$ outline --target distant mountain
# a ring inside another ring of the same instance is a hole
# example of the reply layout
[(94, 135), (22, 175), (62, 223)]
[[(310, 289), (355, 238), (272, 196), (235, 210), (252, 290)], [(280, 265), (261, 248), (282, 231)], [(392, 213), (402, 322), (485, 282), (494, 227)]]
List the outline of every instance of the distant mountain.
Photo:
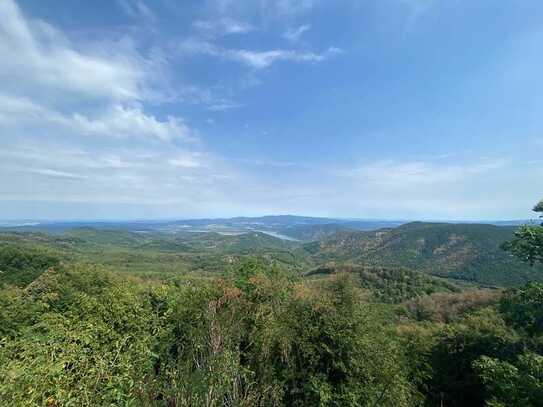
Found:
[(218, 252), (234, 254), (246, 254), (257, 253), (263, 250), (286, 250), (296, 245), (296, 243), (275, 237), (265, 233), (253, 231), (255, 232), (248, 232), (232, 234), (222, 234), (214, 232), (206, 233), (201, 233), (189, 232), (176, 235), (175, 241), (187, 245), (193, 250), (205, 252)]
[[(164, 273), (197, 270), (209, 272), (224, 271), (226, 266), (244, 257), (255, 255), (278, 261), (296, 270), (303, 271), (313, 268), (351, 265), (392, 269), (403, 268), (431, 275), (491, 286), (515, 286), (531, 280), (543, 281), (543, 266), (531, 267), (501, 250), (500, 245), (511, 238), (516, 227), (481, 224), (459, 224), (415, 222), (376, 230), (354, 230), (358, 228), (372, 228), (380, 224), (395, 226), (395, 222), (377, 221), (341, 221), (325, 224), (323, 218), (287, 217), (239, 218), (213, 224), (202, 220), (207, 229), (201, 225), (170, 229), (157, 223), (147, 228), (142, 227), (142, 223), (135, 223), (130, 227), (111, 229), (112, 224), (99, 223), (97, 228), (86, 226), (69, 229), (61, 233), (6, 231), (0, 234), (0, 245), (7, 244), (23, 248), (51, 251), (64, 261), (89, 260), (109, 265), (118, 270), (147, 272), (156, 271)], [(301, 240), (291, 241), (277, 237), (276, 233)]]
[(451, 224), (414, 222), (399, 227), (367, 232), (351, 231), (339, 231), (322, 241), (307, 244), (303, 247), (317, 265), (329, 262), (347, 262), (367, 266), (404, 267), (438, 276), (466, 280), (488, 285), (517, 285), (532, 280), (543, 281), (543, 266), (532, 267), (514, 258), (500, 248), (501, 244), (512, 237), (515, 227), (498, 226), (482, 224)]
[[(172, 277), (189, 272), (207, 273), (224, 272), (247, 257), (257, 256), (270, 263), (277, 262), (286, 268), (301, 271), (306, 257), (296, 257), (292, 252), (300, 247), (301, 243), (274, 237), (267, 233), (252, 231), (245, 231), (240, 233), (183, 231), (179, 232), (142, 231), (134, 232), (121, 229), (96, 229), (88, 227), (80, 227), (61, 233), (51, 233), (19, 231), (0, 231), (0, 286), (5, 282), (20, 278), (23, 283), (28, 280), (25, 276), (35, 276), (46, 270), (36, 260), (46, 253), (67, 263), (91, 262), (106, 267), (110, 270), (133, 273), (149, 276), (163, 276)], [(14, 274), (17, 265), (21, 265), (21, 273)]]
[(102, 229), (98, 229), (86, 226), (78, 228), (72, 229), (65, 232), (63, 236), (76, 238), (89, 243), (110, 245), (125, 246), (134, 246), (143, 243), (145, 240), (145, 235), (140, 234), (124, 230)]
[(134, 249), (181, 252), (190, 252), (199, 251), (233, 253), (239, 254), (266, 249), (288, 249), (295, 243), (261, 232), (254, 231), (234, 233), (202, 232), (186, 232), (169, 233), (150, 231), (133, 232), (124, 230), (104, 229), (96, 229), (89, 227), (82, 227), (67, 231), (61, 236), (78, 239), (82, 243), (86, 243), (104, 246), (126, 247)]
[[(113, 221), (85, 221), (49, 222), (28, 221), (12, 222), (0, 222), (0, 230), (10, 230), (35, 232), (37, 231), (60, 234), (76, 229), (89, 228), (100, 230), (123, 230), (129, 232), (159, 232), (176, 233), (182, 231), (216, 232), (237, 233), (252, 231), (261, 231), (276, 234), (276, 237), (289, 238), (305, 241), (321, 240), (339, 231), (370, 231), (385, 228), (398, 227), (407, 221), (389, 220), (341, 219), (288, 215), (270, 215), (259, 217), (209, 218), (201, 219), (169, 220)], [(507, 225), (518, 225), (530, 221), (514, 221), (481, 222), (486, 224)]]
[(396, 226), (402, 223), (376, 220), (346, 220), (327, 218), (287, 215), (271, 215), (259, 217), (244, 217), (175, 220), (165, 221), (94, 221), (44, 222), (33, 222), (27, 221), (18, 223), (14, 222), (0, 224), (0, 230), (34, 231), (42, 231), (50, 233), (64, 233), (75, 229), (90, 228), (97, 230), (123, 230), (128, 232), (155, 231), (174, 233), (182, 231), (219, 232), (235, 232), (258, 231), (277, 233), (296, 239), (305, 240), (314, 240), (324, 235), (318, 231), (321, 229), (326, 230), (372, 230), (384, 227)]
[(269, 216), (255, 217), (242, 217), (207, 219), (198, 219), (180, 220), (171, 223), (174, 224), (184, 224), (194, 226), (218, 225), (241, 226), (251, 226), (256, 225), (280, 227), (296, 225), (316, 225), (337, 222), (337, 219), (327, 218), (313, 217), (290, 215), (267, 215)]

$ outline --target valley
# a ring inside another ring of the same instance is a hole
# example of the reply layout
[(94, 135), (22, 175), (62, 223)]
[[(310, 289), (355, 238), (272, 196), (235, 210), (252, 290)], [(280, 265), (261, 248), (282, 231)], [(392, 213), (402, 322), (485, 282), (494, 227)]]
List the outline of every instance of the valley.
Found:
[[(236, 218), (224, 220), (196, 220), (178, 227), (180, 222), (168, 223), (57, 223), (0, 229), (0, 243), (50, 251), (66, 261), (84, 261), (100, 264), (116, 271), (159, 277), (178, 277), (186, 274), (205, 275), (233, 267), (250, 257), (259, 257), (270, 263), (276, 263), (303, 276), (320, 267), (352, 265), (366, 267), (402, 268), (455, 282), (487, 286), (516, 286), (532, 280), (540, 281), (542, 275), (540, 267), (531, 267), (503, 251), (499, 246), (512, 237), (516, 227), (485, 224), (459, 224), (412, 222), (390, 227), (394, 222), (381, 221), (354, 223), (359, 229), (354, 229), (353, 221), (342, 223), (329, 223), (329, 218), (280, 217)], [(257, 226), (265, 230), (254, 230)]]

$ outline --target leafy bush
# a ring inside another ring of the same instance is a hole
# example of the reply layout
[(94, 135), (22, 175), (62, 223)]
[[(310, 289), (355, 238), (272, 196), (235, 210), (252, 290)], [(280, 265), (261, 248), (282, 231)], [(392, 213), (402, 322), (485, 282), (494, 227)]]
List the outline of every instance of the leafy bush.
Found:
[(312, 288), (288, 274), (251, 260), (226, 279), (203, 280), (186, 283), (154, 283), (112, 275), (91, 266), (57, 267), (42, 274), (25, 289), (10, 288), (0, 291), (0, 336), (0, 402), (4, 405), (44, 405), (48, 406), (87, 405), (265, 406), (272, 405), (383, 405), (410, 406), (418, 400), (418, 393), (408, 380), (409, 372), (402, 349), (392, 334), (392, 326), (378, 309), (359, 301), (359, 290), (350, 278), (337, 275), (327, 287)]
[(527, 353), (520, 355), (513, 363), (483, 356), (474, 363), (474, 368), (481, 378), (490, 396), (487, 402), (488, 407), (524, 406), (522, 407), (537, 407), (543, 405), (543, 356), (533, 353)]
[(456, 321), (461, 317), (468, 313), (491, 305), (496, 305), (503, 293), (498, 290), (481, 289), (477, 290), (472, 289), (457, 293), (435, 293), (430, 295), (418, 297), (406, 303), (405, 305), (408, 311), (409, 315), (418, 320), (424, 320), (445, 323)]
[(543, 334), (543, 284), (539, 283), (531, 283), (522, 288), (514, 290), (509, 290), (501, 302), (500, 309), (508, 322), (517, 328), (524, 330), (531, 335)]
[(7, 246), (0, 246), (0, 287), (7, 285), (15, 285), (20, 287), (24, 287), (31, 282), (43, 272), (51, 267), (59, 264), (59, 259), (52, 253), (42, 250), (31, 248), (20, 248), (13, 246), (5, 245)]

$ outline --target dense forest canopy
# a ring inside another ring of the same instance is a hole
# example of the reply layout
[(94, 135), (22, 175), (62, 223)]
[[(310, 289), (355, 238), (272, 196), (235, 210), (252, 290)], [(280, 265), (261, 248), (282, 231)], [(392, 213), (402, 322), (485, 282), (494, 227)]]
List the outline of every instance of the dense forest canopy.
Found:
[[(59, 235), (13, 232), (2, 234), (0, 256), (0, 398), (3, 405), (54, 406), (83, 405), (216, 406), (288, 405), (293, 406), (542, 406), (543, 394), (543, 284), (533, 282), (518, 288), (484, 288), (475, 280), (437, 277), (423, 269), (376, 265), (362, 262), (365, 247), (355, 249), (359, 243), (343, 243), (343, 251), (350, 253), (345, 263), (337, 260), (316, 266), (315, 259), (327, 257), (332, 243), (328, 238), (308, 249), (301, 243), (281, 241), (263, 234), (228, 236), (210, 234), (175, 236), (78, 229)], [(543, 254), (538, 238), (543, 226), (522, 226), (503, 247), (529, 263), (541, 262)], [(408, 257), (414, 253), (400, 226), (394, 247)], [(408, 227), (409, 233), (427, 232), (426, 241), (439, 240), (432, 225)], [(457, 235), (462, 226), (451, 226)], [(380, 236), (396, 232), (385, 229)]]

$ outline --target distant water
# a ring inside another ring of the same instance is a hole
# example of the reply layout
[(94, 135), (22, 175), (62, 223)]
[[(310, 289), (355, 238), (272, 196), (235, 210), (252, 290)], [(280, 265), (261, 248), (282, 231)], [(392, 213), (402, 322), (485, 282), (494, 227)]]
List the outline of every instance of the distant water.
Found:
[(191, 229), (189, 230), (183, 230), (184, 232), (203, 233), (217, 233), (221, 235), (230, 236), (235, 236), (249, 233), (253, 232), (257, 232), (261, 233), (284, 240), (289, 241), (300, 241), (300, 240), (281, 234), (275, 232), (255, 229), (243, 230), (228, 230), (228, 231), (212, 229)]
[(284, 235), (275, 232), (258, 230), (256, 231), (275, 237), (283, 240), (292, 241), (299, 241), (301, 240), (297, 239)]
[(11, 228), (16, 227), (33, 226), (37, 226), (41, 224), (38, 222), (0, 222), (0, 227)]

